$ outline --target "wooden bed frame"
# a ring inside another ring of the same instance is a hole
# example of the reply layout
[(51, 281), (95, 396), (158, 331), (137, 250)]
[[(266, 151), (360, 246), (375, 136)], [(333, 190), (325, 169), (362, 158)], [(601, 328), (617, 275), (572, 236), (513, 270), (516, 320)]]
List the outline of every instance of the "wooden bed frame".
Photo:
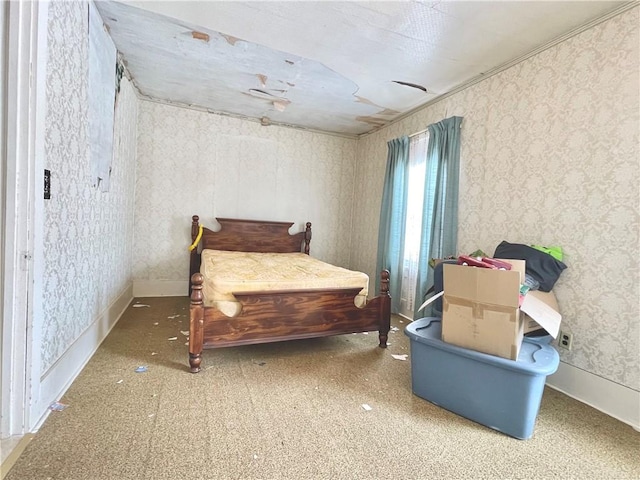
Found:
[[(263, 343), (378, 330), (379, 334), (379, 346), (386, 349), (390, 319), (389, 271), (381, 271), (381, 288), (378, 296), (367, 301), (366, 306), (359, 308), (354, 305), (354, 300), (360, 288), (347, 288), (242, 292), (233, 294), (243, 307), (236, 317), (227, 317), (216, 308), (204, 306), (202, 290), (204, 277), (200, 272), (200, 249), (195, 247), (190, 256), (190, 317), (189, 360), (191, 373), (200, 372), (203, 349)], [(216, 218), (222, 229), (216, 232), (204, 227), (199, 245), (203, 249), (283, 253), (304, 251), (308, 255), (311, 236), (311, 223), (306, 223), (306, 231), (290, 235), (289, 230), (294, 223)], [(193, 215), (191, 233), (194, 243), (200, 230), (199, 216)]]

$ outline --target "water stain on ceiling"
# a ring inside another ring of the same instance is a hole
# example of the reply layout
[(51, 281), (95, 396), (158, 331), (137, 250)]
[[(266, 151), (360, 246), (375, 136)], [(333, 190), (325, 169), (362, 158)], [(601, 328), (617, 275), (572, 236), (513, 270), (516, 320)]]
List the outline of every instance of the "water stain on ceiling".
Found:
[(260, 121), (264, 124), (278, 124), (350, 136), (355, 136), (375, 130), (461, 86), (490, 74), (623, 9), (629, 2), (507, 2), (408, 1), (376, 2), (270, 1), (266, 2), (206, 1), (157, 2), (149, 1), (97, 1), (97, 8), (140, 94), (147, 98)]

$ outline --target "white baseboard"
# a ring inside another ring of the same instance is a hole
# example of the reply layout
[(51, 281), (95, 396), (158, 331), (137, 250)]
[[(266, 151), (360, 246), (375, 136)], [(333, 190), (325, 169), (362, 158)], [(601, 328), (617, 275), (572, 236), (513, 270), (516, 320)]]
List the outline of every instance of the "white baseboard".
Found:
[(188, 294), (189, 285), (188, 281), (152, 280), (134, 280), (133, 285), (133, 296), (137, 298), (142, 297), (180, 296), (187, 296)]
[(120, 318), (133, 299), (132, 285), (130, 283), (122, 292), (75, 341), (66, 351), (40, 378), (39, 394), (32, 408), (32, 412), (37, 413), (31, 417), (39, 420), (30, 426), (29, 431), (34, 432), (40, 427), (50, 412), (48, 408), (51, 403), (61, 398), (94, 354), (102, 342)]
[(640, 431), (640, 392), (598, 376), (561, 361), (557, 372), (547, 378), (546, 384), (551, 387), (631, 426), (636, 430)]
[(0, 479), (4, 479), (34, 436), (33, 434), (27, 434), (23, 435), (18, 435), (0, 440), (0, 452), (1, 456), (0, 471)]

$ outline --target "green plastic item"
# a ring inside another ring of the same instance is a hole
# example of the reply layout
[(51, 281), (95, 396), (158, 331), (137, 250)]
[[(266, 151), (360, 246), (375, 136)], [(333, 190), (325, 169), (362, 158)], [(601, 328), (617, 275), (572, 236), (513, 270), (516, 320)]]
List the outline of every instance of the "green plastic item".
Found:
[(563, 252), (561, 247), (557, 246), (548, 247), (536, 245), (531, 245), (531, 247), (546, 253), (550, 255), (559, 261), (563, 261)]
[(435, 268), (436, 264), (438, 260), (450, 260), (458, 258), (454, 256), (447, 256), (442, 259), (431, 258), (428, 263), (431, 268)]

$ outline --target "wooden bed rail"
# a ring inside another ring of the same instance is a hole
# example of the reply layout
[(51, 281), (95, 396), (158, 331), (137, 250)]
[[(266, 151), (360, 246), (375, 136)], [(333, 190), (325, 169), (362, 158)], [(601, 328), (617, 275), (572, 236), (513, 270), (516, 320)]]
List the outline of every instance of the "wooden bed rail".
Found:
[(244, 345), (372, 331), (379, 331), (379, 348), (386, 348), (390, 326), (390, 314), (391, 298), (389, 294), (389, 272), (385, 270), (381, 273), (381, 288), (378, 296), (368, 301), (364, 307), (355, 307), (354, 300), (361, 288), (345, 288), (250, 292), (235, 293), (236, 297), (243, 307), (237, 317), (227, 317), (214, 307), (204, 307), (202, 290), (204, 279), (203, 274), (195, 273), (192, 277), (192, 288), (190, 309), (189, 363), (191, 373), (200, 372), (203, 349)]

